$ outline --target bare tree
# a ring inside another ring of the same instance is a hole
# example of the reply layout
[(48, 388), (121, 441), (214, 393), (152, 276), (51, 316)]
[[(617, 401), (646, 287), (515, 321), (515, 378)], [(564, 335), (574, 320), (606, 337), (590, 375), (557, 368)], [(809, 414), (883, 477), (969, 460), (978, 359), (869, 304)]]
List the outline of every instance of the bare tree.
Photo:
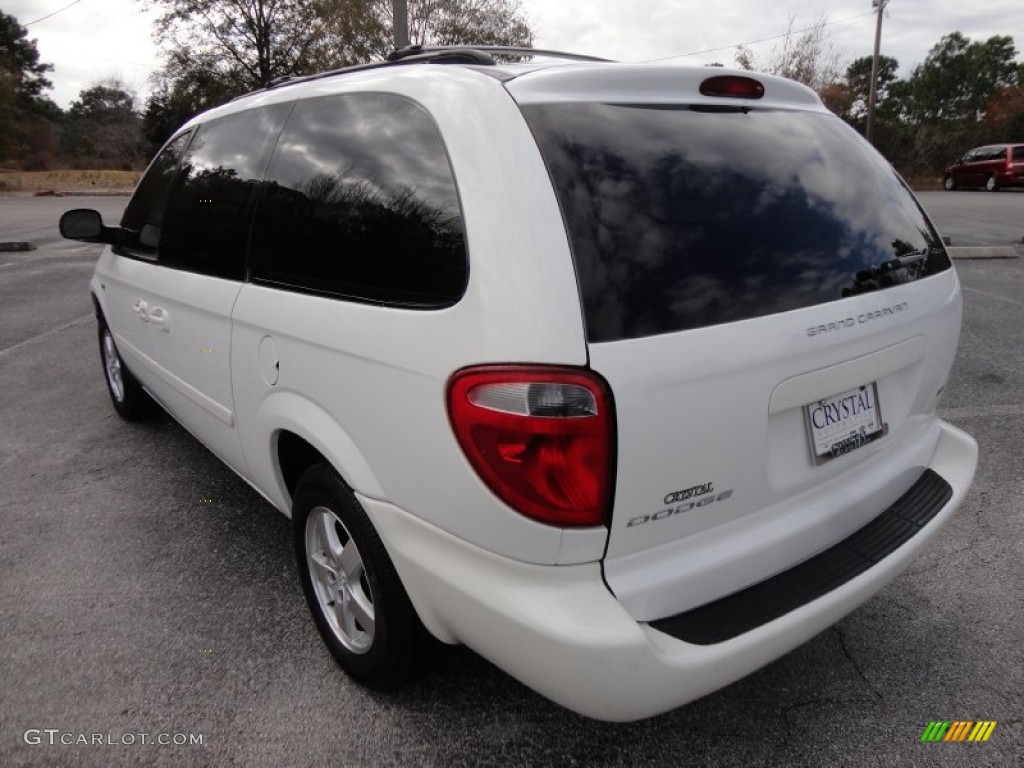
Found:
[(829, 40), (826, 30), (828, 23), (828, 16), (823, 14), (818, 16), (810, 26), (800, 30), (795, 30), (796, 16), (790, 17), (787, 31), (779, 44), (775, 46), (769, 59), (762, 64), (758, 63), (752, 51), (744, 46), (737, 47), (735, 58), (737, 66), (750, 70), (760, 70), (801, 82), (819, 93), (838, 81), (841, 75), (840, 57)]
[[(237, 95), (260, 88), (275, 78), (297, 75), (381, 59), (392, 51), (392, 0), (138, 0), (143, 4), (160, 12), (154, 33), (164, 51), (165, 67), (153, 77), (154, 88), (145, 110), (145, 135), (153, 146), (159, 146), (176, 126), (195, 113), (224, 102)], [(533, 36), (519, 0), (407, 0), (411, 43), (427, 45), (488, 44), (529, 46)]]
[[(428, 45), (492, 44), (499, 45), (528, 46), (532, 44), (532, 33), (520, 0), (408, 0), (409, 39), (411, 44)], [(319, 0), (319, 8), (326, 25), (326, 42), (322, 51), (334, 59), (324, 64), (342, 65), (382, 58), (393, 50), (393, 5), (391, 0)]]
[(164, 48), (171, 66), (186, 74), (193, 69), (198, 61), (219, 71), (224, 78), (236, 82), (241, 90), (261, 87), (273, 78), (306, 72), (316, 55), (317, 46), (323, 43), (324, 17), (317, 2), (306, 0), (142, 0), (146, 6), (161, 11), (155, 26), (155, 36)]

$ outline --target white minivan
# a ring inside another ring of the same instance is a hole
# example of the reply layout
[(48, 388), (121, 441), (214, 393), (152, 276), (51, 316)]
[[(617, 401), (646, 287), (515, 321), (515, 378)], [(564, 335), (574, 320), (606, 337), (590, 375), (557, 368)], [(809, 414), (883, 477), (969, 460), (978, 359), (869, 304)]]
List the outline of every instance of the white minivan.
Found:
[(961, 289), (942, 241), (910, 191), (885, 160), (802, 85), (770, 76), (717, 68), (619, 64), (568, 57), (505, 64), (485, 49), (412, 49), (381, 63), (279, 82), (194, 118), (168, 141), (142, 177), (118, 227), (105, 227), (96, 211), (68, 211), (60, 221), (65, 237), (106, 244), (91, 283), (107, 386), (119, 414), (138, 419), (156, 402), (292, 521), (301, 583), (318, 630), (343, 669), (366, 686), (395, 687), (417, 670), (432, 640), (464, 644), (547, 697), (591, 718), (631, 721), (677, 707), (746, 675), (827, 628), (897, 576), (955, 512), (972, 482), (978, 448), (969, 436), (937, 418), (936, 406), (953, 364), (961, 320)]

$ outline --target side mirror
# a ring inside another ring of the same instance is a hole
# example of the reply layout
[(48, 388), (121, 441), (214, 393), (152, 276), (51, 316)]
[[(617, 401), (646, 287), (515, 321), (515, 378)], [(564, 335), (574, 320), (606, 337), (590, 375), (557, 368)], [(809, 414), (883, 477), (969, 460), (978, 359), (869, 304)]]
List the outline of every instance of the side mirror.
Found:
[(115, 243), (117, 229), (104, 226), (99, 212), (91, 209), (74, 209), (64, 213), (61, 217), (59, 223), (59, 231), (63, 238), (93, 243)]

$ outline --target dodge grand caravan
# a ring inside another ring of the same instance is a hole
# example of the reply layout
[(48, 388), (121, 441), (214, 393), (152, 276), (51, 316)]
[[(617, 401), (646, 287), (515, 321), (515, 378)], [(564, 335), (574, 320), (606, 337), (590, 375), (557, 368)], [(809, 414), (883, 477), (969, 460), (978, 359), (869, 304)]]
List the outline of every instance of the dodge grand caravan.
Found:
[(977, 446), (969, 436), (937, 418), (936, 406), (954, 360), (961, 318), (961, 289), (941, 239), (907, 187), (878, 154), (803, 86), (776, 77), (712, 68), (621, 64), (565, 58), (502, 64), (486, 49), (410, 50), (387, 62), (273, 84), (192, 119), (167, 142), (143, 176), (118, 226), (104, 226), (95, 211), (69, 211), (61, 220), (64, 236), (105, 244), (91, 283), (105, 380), (116, 411), (138, 419), (156, 402), (292, 521), (298, 570), (315, 625), (340, 665), (363, 685), (392, 688), (415, 672), (431, 639), (465, 644), (550, 699), (597, 719), (635, 720), (681, 705), (752, 672), (830, 626), (898, 575), (956, 511), (973, 479)]

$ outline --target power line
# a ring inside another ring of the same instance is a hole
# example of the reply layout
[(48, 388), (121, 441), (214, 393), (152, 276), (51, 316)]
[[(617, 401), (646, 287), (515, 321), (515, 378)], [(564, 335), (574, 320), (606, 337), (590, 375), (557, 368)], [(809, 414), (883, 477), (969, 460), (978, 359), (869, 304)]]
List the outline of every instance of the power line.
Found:
[[(687, 53), (673, 55), (643, 62), (650, 63), (672, 59), (707, 54), (768, 41), (806, 32), (820, 26), (816, 24), (797, 30), (789, 30), (784, 33), (757, 39), (709, 49), (705, 49)], [(867, 16), (872, 15), (876, 12), (872, 11), (826, 23), (821, 27), (828, 27), (855, 21)]]
[(71, 3), (49, 14), (22, 25), (26, 27), (30, 26), (50, 18), (75, 5), (82, 0), (74, 0)]

